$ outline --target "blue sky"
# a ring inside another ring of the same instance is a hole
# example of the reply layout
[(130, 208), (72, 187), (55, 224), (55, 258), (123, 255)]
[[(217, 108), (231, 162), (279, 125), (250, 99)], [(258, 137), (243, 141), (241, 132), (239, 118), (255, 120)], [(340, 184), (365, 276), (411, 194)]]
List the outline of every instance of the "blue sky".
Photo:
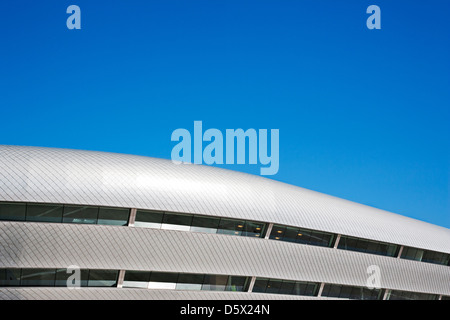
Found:
[[(117, 152), (165, 158), (169, 158), (174, 143), (170, 141), (171, 132), (179, 127), (193, 130), (193, 121), (202, 120), (204, 129), (280, 129), (280, 170), (271, 178), (444, 226), (450, 227), (449, 181), (450, 53), (449, 1), (341, 1), (307, 0), (149, 1), (0, 1), (0, 110), (1, 114), (0, 144), (43, 146)], [(368, 30), (366, 9), (371, 3), (381, 7), (381, 30)], [(68, 30), (66, 8), (74, 3), (81, 8), (81, 30)], [(260, 166), (234, 165), (225, 168), (258, 174)]]

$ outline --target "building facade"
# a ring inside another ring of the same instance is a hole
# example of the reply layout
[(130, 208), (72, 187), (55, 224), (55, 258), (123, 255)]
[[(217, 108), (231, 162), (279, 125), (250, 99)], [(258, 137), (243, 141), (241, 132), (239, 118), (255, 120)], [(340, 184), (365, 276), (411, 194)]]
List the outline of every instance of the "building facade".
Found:
[(399, 299), (444, 300), (450, 298), (450, 229), (261, 177), (202, 165), (177, 165), (168, 160), (111, 153), (32, 147), (0, 146), (0, 299), (372, 299)]

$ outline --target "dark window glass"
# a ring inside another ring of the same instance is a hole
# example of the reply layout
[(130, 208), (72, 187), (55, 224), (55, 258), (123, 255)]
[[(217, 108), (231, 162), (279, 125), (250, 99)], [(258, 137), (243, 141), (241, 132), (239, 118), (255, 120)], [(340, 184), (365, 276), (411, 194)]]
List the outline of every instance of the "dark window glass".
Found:
[(284, 241), (291, 242), (296, 242), (296, 239), (299, 232), (297, 228), (290, 227), (286, 227), (285, 232), (284, 232), (282, 240)]
[(450, 300), (450, 296), (442, 296), (441, 300)]
[(217, 229), (219, 225), (220, 219), (220, 218), (209, 217), (199, 216), (194, 216), (190, 230), (196, 232), (217, 233)]
[(118, 270), (90, 270), (89, 273), (89, 277), (88, 286), (91, 287), (113, 287), (117, 285)]
[(433, 294), (429, 294), (412, 292), (400, 291), (392, 290), (389, 296), (389, 300), (437, 300), (438, 296)]
[(62, 217), (63, 205), (57, 205), (35, 204), (27, 204), (26, 221), (53, 222), (62, 222)]
[(325, 284), (324, 289), (322, 293), (323, 296), (339, 298), (340, 296), (341, 286), (337, 285)]
[(382, 252), (380, 250), (379, 243), (370, 241), (369, 242), (368, 240), (367, 245), (366, 253), (375, 254), (381, 254)]
[(142, 271), (126, 271), (125, 274), (124, 281), (131, 281), (142, 282), (146, 282), (150, 281), (150, 272)]
[(100, 207), (99, 209), (98, 220), (98, 224), (105, 225), (114, 225), (123, 226), (127, 225), (129, 217), (129, 209), (117, 208), (110, 208)]
[(448, 255), (444, 253), (437, 252), (431, 251), (426, 250), (425, 252), (424, 250), (423, 256), (421, 261), (431, 263), (445, 265), (449, 264), (448, 263)]
[(99, 209), (98, 207), (80, 206), (64, 206), (63, 215), (63, 223), (69, 223), (92, 224), (96, 224), (97, 222), (98, 211)]
[(274, 225), (272, 229), (272, 230), (271, 234), (269, 238), (271, 239), (278, 240), (282, 240), (284, 236), (284, 233), (286, 229), (286, 227), (282, 226)]
[(262, 278), (256, 278), (253, 288), (252, 292), (263, 293), (265, 292), (267, 287), (268, 281), (268, 279)]
[(228, 280), (228, 276), (224, 275), (205, 275), (204, 282), (202, 286), (202, 290), (224, 291), (225, 291), (227, 284)]
[(246, 221), (243, 234), (242, 233), (243, 236), (258, 237), (262, 237), (262, 235), (265, 230), (265, 224), (263, 223), (248, 221)]
[(411, 260), (421, 261), (423, 253), (423, 250), (418, 249), (409, 247), (404, 247), (403, 252), (402, 250), (401, 258)]
[(287, 295), (293, 294), (295, 283), (294, 281), (283, 281), (281, 285), (279, 293), (282, 294), (289, 294)]
[(191, 215), (181, 214), (169, 213), (165, 213), (163, 217), (163, 221), (162, 228), (163, 229), (182, 230), (189, 231), (193, 216)]
[(0, 269), (0, 286), (6, 286), (4, 287), (11, 286), (19, 286), (20, 284), (20, 277), (21, 269), (17, 269), (13, 268), (11, 269)]
[(161, 212), (139, 210), (138, 210), (137, 209), (136, 216), (134, 226), (139, 227), (160, 228), (163, 218), (163, 213)]
[(22, 269), (21, 278), (21, 286), (55, 286), (55, 269)]
[(25, 219), (26, 205), (23, 203), (0, 203), (0, 220), (13, 221), (24, 221)]
[[(67, 287), (67, 283), (68, 279), (71, 287), (76, 285), (75, 278), (75, 273), (78, 271), (70, 270), (68, 274), (68, 269), (57, 269), (56, 271), (56, 275), (55, 286), (62, 287)], [(89, 284), (88, 283), (89, 270), (85, 269), (81, 269), (79, 274), (80, 278), (79, 277), (80, 282), (80, 284), (79, 282), (80, 287), (85, 287)], [(69, 279), (70, 276), (70, 281)]]
[(341, 286), (340, 294), (339, 297), (342, 298), (350, 299), (352, 295), (352, 287), (346, 286)]
[(153, 282), (161, 282), (176, 283), (178, 278), (178, 273), (170, 273), (156, 272), (152, 272), (150, 277), (150, 281)]
[(304, 295), (311, 296), (316, 296), (318, 293), (318, 284), (314, 283), (308, 283), (306, 287), (306, 291), (305, 291)]
[(271, 293), (275, 294), (279, 293), (281, 287), (282, 281), (283, 280), (271, 279), (270, 279), (268, 284), (267, 286), (266, 293)]
[(183, 290), (201, 290), (204, 278), (204, 274), (186, 274), (180, 273), (178, 279), (176, 287), (176, 289)]
[(310, 244), (311, 242), (311, 238), (310, 233), (311, 235), (310, 231), (306, 230), (299, 230), (297, 234), (297, 238), (296, 241), (297, 243), (306, 244)]
[(237, 235), (241, 235), (244, 229), (244, 221), (240, 220), (228, 219), (221, 219), (219, 224), (218, 231), (219, 234)]
[(236, 276), (230, 276), (227, 284), (226, 291), (247, 291), (248, 289), (249, 281), (248, 277)]

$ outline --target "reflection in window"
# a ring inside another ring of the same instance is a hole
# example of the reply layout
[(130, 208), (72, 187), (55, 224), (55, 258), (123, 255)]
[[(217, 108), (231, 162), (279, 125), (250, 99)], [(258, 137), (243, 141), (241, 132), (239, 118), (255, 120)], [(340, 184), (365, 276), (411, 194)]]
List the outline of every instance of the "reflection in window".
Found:
[(415, 292), (400, 291), (396, 290), (393, 290), (388, 293), (388, 300), (438, 300), (439, 296), (434, 294), (419, 293)]
[(21, 286), (54, 286), (55, 282), (55, 269), (22, 269), (21, 278)]
[(79, 206), (64, 206), (63, 217), (63, 223), (69, 223), (92, 224), (96, 224), (97, 222), (99, 207)]
[(348, 299), (363, 300), (381, 300), (383, 291), (380, 289), (369, 289), (365, 287), (357, 287), (340, 285), (330, 284), (325, 284), (322, 292), (321, 296), (325, 297), (336, 298)]
[(192, 215), (182, 214), (168, 213), (164, 214), (162, 225), (161, 228), (162, 229), (178, 230), (185, 231), (189, 231), (192, 220)]
[(178, 279), (176, 287), (177, 290), (201, 290), (204, 278), (204, 274), (186, 274), (180, 273)]
[(318, 293), (319, 283), (309, 282), (305, 282), (286, 280), (274, 279), (260, 278), (256, 278), (256, 280), (252, 292), (264, 293), (279, 294), (294, 295), (313, 296), (317, 296)]
[(98, 220), (98, 224), (107, 225), (114, 225), (123, 226), (127, 225), (129, 217), (129, 209), (117, 208), (112, 208), (100, 207), (99, 209)]
[(124, 279), (123, 287), (159, 289), (193, 290), (218, 291), (248, 291), (249, 277), (237, 276), (202, 274), (180, 273), (153, 272), (131, 271), (126, 271)]
[(150, 272), (142, 271), (126, 271), (124, 278), (123, 287), (143, 288), (147, 288), (149, 284), (150, 278)]
[[(73, 272), (67, 273), (67, 269), (21, 268), (23, 269), (0, 269), (0, 287), (11, 286), (33, 287), (37, 286), (52, 287), (56, 286), (61, 287), (66, 287), (68, 283), (68, 279), (73, 275)], [(96, 287), (109, 287), (117, 285), (118, 270), (96, 270), (80, 269), (80, 286), (83, 287), (89, 286)], [(76, 285), (73, 281), (70, 285)]]
[(427, 250), (409, 247), (404, 247), (401, 256), (401, 258), (405, 259), (425, 262), (443, 265), (450, 266), (450, 255), (448, 254)]
[(34, 204), (33, 204), (27, 204), (26, 219), (28, 221), (51, 222), (62, 222), (62, 212), (63, 206), (61, 205)]
[(0, 220), (13, 221), (25, 221), (26, 208), (26, 204), (22, 203), (0, 203)]
[(157, 229), (161, 228), (162, 221), (163, 217), (163, 213), (161, 212), (137, 210), (134, 226), (138, 227), (157, 228)]
[(118, 271), (116, 270), (91, 270), (89, 271), (89, 275), (88, 286), (91, 287), (113, 287), (117, 285)]
[[(76, 271), (72, 270), (69, 273), (67, 269), (57, 269), (56, 272), (55, 286), (62, 287), (67, 287), (68, 285), (68, 280), (70, 286), (74, 286), (76, 285), (75, 278), (74, 276)], [(79, 284), (81, 287), (85, 287), (89, 285), (88, 284), (89, 270), (85, 269), (81, 269), (79, 270), (80, 274)]]
[(279, 240), (289, 242), (328, 247), (332, 247), (334, 243), (334, 234), (323, 232), (308, 230), (294, 227), (290, 227), (278, 225), (274, 225), (271, 232), (270, 239)]
[(341, 236), (340, 241), (339, 239), (338, 249), (348, 250), (360, 252), (380, 255), (394, 257), (398, 255), (399, 246), (397, 245), (380, 242), (351, 237), (345, 236)]
[(134, 226), (139, 227), (144, 227), (169, 230), (176, 230), (196, 232), (202, 232), (216, 234), (223, 234), (239, 236), (258, 237), (263, 237), (266, 228), (266, 224), (261, 222), (247, 221), (235, 219), (212, 217), (206, 216), (185, 214), (166, 212), (166, 213), (143, 210), (137, 210)]
[(0, 269), (0, 286), (3, 287), (16, 286), (20, 286), (20, 283), (21, 269), (13, 268), (9, 269)]

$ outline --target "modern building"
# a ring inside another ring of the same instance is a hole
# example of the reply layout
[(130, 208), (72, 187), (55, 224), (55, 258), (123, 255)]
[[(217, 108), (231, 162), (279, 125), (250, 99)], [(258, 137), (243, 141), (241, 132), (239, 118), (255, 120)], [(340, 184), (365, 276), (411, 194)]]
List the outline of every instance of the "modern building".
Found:
[[(450, 230), (442, 227), (262, 177), (202, 165), (176, 165), (169, 160), (110, 153), (32, 147), (0, 146), (0, 299), (302, 299), (425, 299), (442, 300), (450, 298)], [(78, 283), (79, 289), (70, 288)]]

